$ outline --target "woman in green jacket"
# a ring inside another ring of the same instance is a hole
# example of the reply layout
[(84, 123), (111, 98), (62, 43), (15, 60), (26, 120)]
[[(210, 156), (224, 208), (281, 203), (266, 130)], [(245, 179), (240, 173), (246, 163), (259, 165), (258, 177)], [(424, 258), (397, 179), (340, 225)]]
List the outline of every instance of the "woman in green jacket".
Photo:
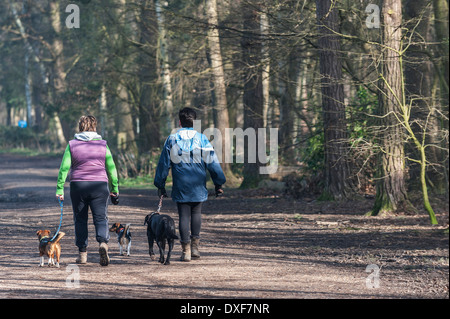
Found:
[(64, 184), (68, 175), (70, 183), (70, 195), (73, 209), (75, 229), (75, 243), (79, 250), (79, 256), (75, 262), (82, 264), (87, 263), (88, 229), (88, 209), (91, 208), (96, 234), (96, 239), (99, 244), (100, 264), (105, 267), (109, 264), (108, 247), (109, 235), (107, 209), (109, 196), (114, 204), (118, 204), (118, 179), (116, 167), (110, 150), (106, 143), (96, 131), (97, 121), (94, 116), (82, 116), (79, 121), (79, 131), (69, 143), (65, 151), (61, 164), (58, 176), (56, 195), (60, 200), (64, 200)]

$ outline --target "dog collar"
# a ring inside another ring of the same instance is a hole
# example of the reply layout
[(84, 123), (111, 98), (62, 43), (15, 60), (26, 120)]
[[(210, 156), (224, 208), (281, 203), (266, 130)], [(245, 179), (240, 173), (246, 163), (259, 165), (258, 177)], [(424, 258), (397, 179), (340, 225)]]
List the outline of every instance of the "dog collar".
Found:
[(48, 241), (49, 236), (43, 236), (42, 238), (41, 236), (40, 242), (44, 240), (44, 239), (48, 239), (46, 240)]

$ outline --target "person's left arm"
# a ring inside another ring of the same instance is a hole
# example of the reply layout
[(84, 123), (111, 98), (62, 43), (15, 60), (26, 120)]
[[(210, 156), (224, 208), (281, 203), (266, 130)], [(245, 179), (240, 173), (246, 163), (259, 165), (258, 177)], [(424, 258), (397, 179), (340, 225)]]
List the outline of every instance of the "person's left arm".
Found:
[(108, 177), (110, 186), (110, 192), (115, 194), (119, 194), (118, 183), (118, 176), (116, 166), (111, 152), (108, 146), (106, 146), (106, 151), (105, 164)]
[(213, 182), (216, 187), (216, 193), (217, 189), (221, 189), (221, 187), (226, 181), (225, 176), (213, 147), (210, 142), (206, 137), (207, 136), (202, 135), (202, 151), (205, 157), (203, 157), (206, 167), (210, 174), (211, 178)]

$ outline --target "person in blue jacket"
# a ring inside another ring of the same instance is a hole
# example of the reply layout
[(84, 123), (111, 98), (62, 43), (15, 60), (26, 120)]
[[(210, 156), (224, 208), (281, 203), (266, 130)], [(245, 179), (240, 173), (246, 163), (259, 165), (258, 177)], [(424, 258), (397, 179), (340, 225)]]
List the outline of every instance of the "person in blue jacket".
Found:
[(179, 117), (181, 128), (175, 134), (171, 134), (165, 142), (157, 167), (153, 184), (158, 188), (158, 196), (168, 197), (164, 186), (171, 167), (173, 180), (172, 195), (172, 200), (177, 203), (179, 218), (179, 230), (181, 239), (182, 251), (181, 261), (185, 261), (200, 258), (199, 245), (201, 225), (201, 213), (202, 203), (207, 200), (208, 192), (206, 187), (207, 169), (214, 183), (216, 196), (223, 195), (222, 185), (227, 181), (213, 148), (206, 136), (194, 130), (193, 124), (197, 114), (194, 110), (186, 107), (179, 111)]

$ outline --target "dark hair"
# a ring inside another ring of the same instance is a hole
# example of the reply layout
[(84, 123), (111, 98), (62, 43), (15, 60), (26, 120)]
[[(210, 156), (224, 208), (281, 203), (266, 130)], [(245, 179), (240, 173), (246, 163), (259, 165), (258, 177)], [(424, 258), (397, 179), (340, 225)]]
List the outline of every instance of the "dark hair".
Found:
[(193, 127), (193, 122), (196, 118), (196, 112), (192, 108), (186, 107), (179, 111), (179, 118), (182, 127)]
[(90, 131), (96, 132), (97, 122), (97, 121), (95, 117), (90, 115), (87, 116), (81, 116), (79, 120), (78, 126), (79, 128), (79, 132)]

